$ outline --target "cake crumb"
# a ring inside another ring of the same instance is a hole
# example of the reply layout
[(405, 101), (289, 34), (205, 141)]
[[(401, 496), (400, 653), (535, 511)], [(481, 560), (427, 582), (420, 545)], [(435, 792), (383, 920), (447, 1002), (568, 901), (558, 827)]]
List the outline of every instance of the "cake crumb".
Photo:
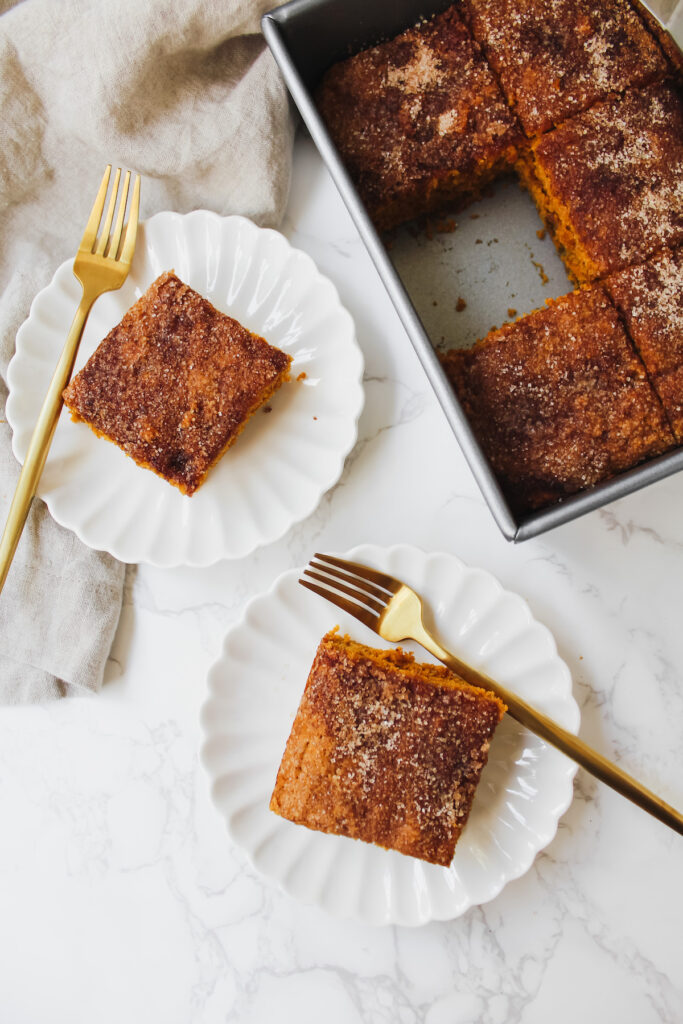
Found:
[(462, 312), (466, 307), (466, 301), (460, 296), (457, 301), (455, 306), (456, 312)]
[(541, 263), (538, 262), (531, 258), (531, 262), (537, 270), (543, 284), (548, 284), (549, 279)]
[(536, 230), (536, 235), (539, 240), (543, 240), (546, 236), (546, 230), (545, 228), (541, 228)]
[(297, 382), (305, 380), (307, 377), (307, 375), (305, 371), (303, 371), (297, 376), (296, 380)]
[(517, 312), (518, 312), (515, 308), (509, 307), (507, 311), (508, 315), (508, 317), (513, 318), (517, 317)]

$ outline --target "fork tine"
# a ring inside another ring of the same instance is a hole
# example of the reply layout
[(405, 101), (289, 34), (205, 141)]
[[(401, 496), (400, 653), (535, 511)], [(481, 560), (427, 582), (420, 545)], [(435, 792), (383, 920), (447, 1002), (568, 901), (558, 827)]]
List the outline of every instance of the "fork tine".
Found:
[(380, 603), (363, 591), (359, 589), (354, 589), (336, 581), (328, 577), (312, 571), (309, 569), (305, 569), (303, 574), (324, 584), (337, 592), (339, 591), (359, 602), (368, 606), (379, 614), (383, 612), (387, 602)]
[[(329, 576), (339, 579), (363, 591), (368, 595), (377, 599), (381, 604), (383, 608), (391, 597), (386, 592), (365, 579), (328, 566), (324, 564), (311, 560), (308, 567), (322, 572)], [(337, 586), (330, 581), (330, 585)]]
[[(125, 264), (130, 264), (134, 253), (139, 217), (140, 189), (140, 176), (136, 175), (133, 188), (133, 193), (130, 206), (129, 217), (125, 230), (121, 252), (119, 261)], [(115, 251), (111, 250), (114, 256)]]
[[(130, 171), (126, 171), (122, 191), (119, 201), (118, 210), (113, 232), (108, 239), (103, 239), (106, 244), (106, 251), (102, 245), (102, 254), (107, 257), (115, 259), (118, 251), (120, 241), (127, 201), (130, 178)], [(118, 188), (118, 177), (121, 171), (117, 171), (117, 178), (116, 185)]]
[(379, 621), (378, 617), (366, 609), (331, 591), (328, 591), (318, 586), (303, 579), (299, 579), (299, 584), (329, 601), (344, 611), (363, 622), (367, 627), (378, 633), (378, 627)]
[(96, 199), (93, 206), (79, 247), (79, 251), (90, 253), (96, 238), (99, 225), (103, 210), (111, 172), (111, 165), (107, 165)]
[(320, 560), (349, 571), (360, 577), (371, 581), (394, 595), (403, 585), (392, 577), (369, 568), (362, 564), (322, 554), (316, 552), (314, 557)]
[(108, 242), (110, 230), (116, 204), (117, 197), (121, 172), (120, 168), (117, 168), (114, 179), (107, 211), (94, 252), (97, 255), (104, 255), (105, 249)]

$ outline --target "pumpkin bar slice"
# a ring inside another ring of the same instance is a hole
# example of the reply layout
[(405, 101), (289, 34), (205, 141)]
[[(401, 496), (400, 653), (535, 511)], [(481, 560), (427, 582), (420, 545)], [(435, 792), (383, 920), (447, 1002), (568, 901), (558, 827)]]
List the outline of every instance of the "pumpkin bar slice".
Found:
[(512, 166), (522, 134), (479, 48), (453, 7), (391, 39), (332, 66), (326, 74), (317, 95), (318, 108), (375, 225), (382, 230), (455, 201), (459, 206), (481, 190), (482, 186)]
[(464, 0), (464, 8), (474, 36), (481, 45), (527, 135), (533, 138), (615, 92), (646, 83), (667, 73), (667, 64), (657, 44), (627, 0), (562, 0)]
[(451, 350), (442, 357), (444, 367), (467, 416), (513, 510), (518, 513), (545, 506), (599, 482), (673, 446), (674, 440), (661, 404), (647, 378), (644, 367), (632, 347), (615, 308), (600, 286), (569, 294), (519, 320), (493, 332), (469, 350)]
[(666, 250), (643, 264), (625, 269), (607, 278), (605, 285), (625, 320), (629, 332), (647, 369), (650, 379), (662, 402), (678, 442), (683, 444), (683, 248), (674, 252)]
[(318, 648), (280, 766), (269, 808), (279, 815), (309, 828), (362, 840), (443, 866), (450, 864), (460, 834), (468, 818), (479, 779), (486, 763), (491, 737), (506, 708), (499, 699), (487, 691), (470, 686), (443, 666), (416, 663), (411, 655), (399, 649), (379, 650), (362, 645), (332, 631), (324, 636)]
[(251, 416), (288, 377), (291, 358), (226, 315), (169, 271), (161, 275), (114, 327), (64, 392), (64, 400), (74, 420), (83, 420), (98, 434), (112, 441), (141, 466), (151, 469), (189, 496), (202, 484), (209, 470), (237, 438)]
[(676, 247), (683, 239), (683, 99), (679, 86), (668, 81), (609, 98), (534, 141), (517, 166), (524, 182), (528, 186), (574, 280), (583, 284), (643, 260), (664, 246)]

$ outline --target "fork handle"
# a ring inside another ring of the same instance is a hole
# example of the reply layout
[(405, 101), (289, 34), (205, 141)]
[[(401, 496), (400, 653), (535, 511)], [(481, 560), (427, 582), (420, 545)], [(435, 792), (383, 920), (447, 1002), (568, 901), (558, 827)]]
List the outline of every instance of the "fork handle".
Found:
[(3, 588), (44, 466), (63, 404), (62, 393), (70, 379), (84, 326), (95, 297), (84, 291), (39, 414), (19, 477), (0, 544), (0, 593)]
[(514, 719), (577, 763), (595, 777), (683, 836), (683, 815), (623, 770), (582, 741), (486, 675), (469, 666), (449, 651), (442, 648), (425, 629), (421, 635), (412, 637), (469, 684), (493, 691), (508, 707), (508, 712)]

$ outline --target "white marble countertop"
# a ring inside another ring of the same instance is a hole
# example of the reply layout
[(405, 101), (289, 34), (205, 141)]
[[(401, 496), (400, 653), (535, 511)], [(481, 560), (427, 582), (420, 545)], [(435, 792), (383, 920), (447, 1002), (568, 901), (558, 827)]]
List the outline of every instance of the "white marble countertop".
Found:
[(198, 762), (199, 716), (208, 668), (217, 656), (224, 632), (250, 597), (267, 588), (281, 571), (304, 563), (314, 550), (343, 550), (363, 541), (447, 550), (490, 571), (529, 602), (535, 615), (552, 630), (571, 671), (582, 714), (581, 735), (675, 804), (682, 804), (681, 761), (683, 738), (683, 473), (518, 548), (504, 541), (488, 512), (403, 330), (321, 161), (308, 140), (299, 138), (285, 233), (333, 279), (354, 318), (366, 361), (366, 401), (359, 438), (341, 480), (312, 516), (278, 542), (243, 560), (200, 570), (129, 569), (122, 617), (100, 696), (0, 712), (0, 1021), (7, 1024), (239, 1022), (243, 1024), (514, 1024), (678, 1024), (683, 1018), (683, 840), (579, 771), (573, 804), (562, 820), (557, 836), (524, 877), (508, 885), (498, 898), (455, 921), (414, 929), (375, 929), (336, 920), (295, 902), (253, 871), (229, 841)]

